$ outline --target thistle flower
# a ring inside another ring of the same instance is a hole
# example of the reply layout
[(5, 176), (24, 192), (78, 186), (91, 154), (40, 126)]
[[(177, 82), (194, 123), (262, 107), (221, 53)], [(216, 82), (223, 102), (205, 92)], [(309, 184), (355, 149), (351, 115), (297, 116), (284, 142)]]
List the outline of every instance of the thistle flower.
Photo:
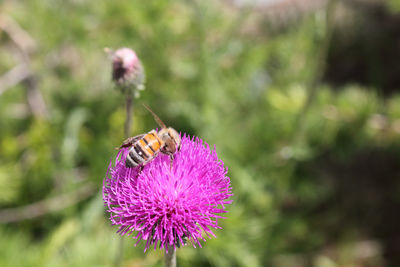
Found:
[(176, 152), (172, 163), (169, 156), (160, 153), (140, 171), (140, 167), (134, 168), (128, 168), (124, 165), (129, 148), (122, 148), (116, 157), (114, 166), (110, 163), (106, 177), (103, 183), (103, 199), (110, 215), (110, 219), (113, 225), (119, 225), (118, 233), (122, 235), (129, 235), (133, 234), (133, 238), (137, 239), (136, 245), (142, 240), (146, 241), (145, 251), (153, 244), (155, 250), (158, 244), (161, 249), (170, 246), (175, 248), (186, 244), (185, 240), (188, 239), (196, 248), (196, 244), (201, 247), (200, 240), (205, 240), (205, 235), (209, 238), (214, 235), (211, 228), (218, 229), (222, 228), (218, 225), (218, 219), (223, 218), (220, 214), (226, 213), (225, 206), (233, 201), (228, 199), (232, 194), (230, 180), (226, 175), (227, 171), (222, 162), (217, 156), (215, 150), (210, 150), (208, 144), (197, 138), (191, 138), (185, 135), (182, 139), (180, 151)]
[(121, 90), (138, 96), (140, 90), (144, 90), (144, 83), (145, 79), (144, 70), (142, 65), (139, 59), (136, 54), (132, 49), (128, 48), (121, 48), (111, 53), (109, 49), (105, 50), (110, 52), (112, 56), (112, 79)]

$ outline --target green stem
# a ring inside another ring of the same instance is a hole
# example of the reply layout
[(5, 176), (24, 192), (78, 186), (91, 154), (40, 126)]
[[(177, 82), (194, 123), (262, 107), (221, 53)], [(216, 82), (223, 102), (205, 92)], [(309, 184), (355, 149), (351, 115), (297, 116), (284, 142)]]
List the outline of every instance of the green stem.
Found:
[(124, 128), (124, 132), (125, 138), (131, 137), (130, 136), (130, 132), (132, 124), (133, 106), (133, 99), (132, 95), (128, 94), (126, 96), (126, 118)]
[(168, 245), (168, 246), (165, 251), (165, 267), (175, 267), (177, 266), (176, 261), (176, 248), (175, 250), (173, 246)]
[(117, 251), (116, 255), (115, 260), (114, 266), (116, 267), (120, 267), (123, 259), (124, 240), (123, 236), (121, 236), (119, 240)]

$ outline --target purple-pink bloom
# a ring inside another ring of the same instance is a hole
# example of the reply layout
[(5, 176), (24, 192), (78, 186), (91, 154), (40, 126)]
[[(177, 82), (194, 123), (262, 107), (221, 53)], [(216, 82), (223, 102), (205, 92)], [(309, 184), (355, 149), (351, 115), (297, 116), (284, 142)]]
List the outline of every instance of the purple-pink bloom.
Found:
[(113, 225), (119, 225), (118, 233), (130, 235), (134, 233), (133, 237), (138, 240), (136, 244), (141, 240), (146, 240), (145, 252), (150, 246), (165, 248), (169, 245), (174, 247), (186, 244), (185, 239), (189, 239), (195, 248), (197, 243), (201, 248), (200, 240), (205, 240), (203, 233), (208, 237), (215, 236), (211, 229), (221, 229), (218, 225), (218, 219), (225, 218), (220, 215), (227, 212), (224, 206), (233, 202), (229, 198), (233, 195), (229, 177), (223, 163), (217, 156), (215, 149), (211, 150), (208, 144), (197, 138), (191, 138), (183, 135), (180, 151), (175, 152), (172, 167), (169, 155), (160, 153), (140, 171), (140, 167), (134, 168), (128, 168), (124, 165), (129, 148), (122, 148), (116, 157), (114, 166), (110, 163), (106, 177), (103, 183), (103, 198)]

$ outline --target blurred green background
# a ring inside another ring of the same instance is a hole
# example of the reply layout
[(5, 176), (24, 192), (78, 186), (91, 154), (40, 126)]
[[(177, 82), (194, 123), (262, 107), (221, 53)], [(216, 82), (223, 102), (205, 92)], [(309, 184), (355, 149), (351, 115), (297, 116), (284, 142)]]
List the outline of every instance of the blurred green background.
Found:
[[(157, 127), (152, 117), (140, 104), (147, 103), (169, 125), (180, 131), (195, 135), (216, 146), (219, 155), (228, 167), (234, 193), (234, 201), (215, 239), (208, 240), (201, 249), (188, 246), (177, 251), (178, 266), (270, 266), (275, 267), (400, 266), (400, 68), (400, 0), (364, 0), (329, 1), (321, 0), (217, 1), (206, 0), (166, 1), (116, 0), (34, 0), (24, 1), (2, 0), (0, 4), (0, 259), (0, 266), (113, 266), (118, 251), (119, 237), (107, 217), (101, 195), (102, 182), (110, 159), (116, 155), (114, 148), (122, 143), (125, 114), (124, 99), (111, 82), (111, 62), (103, 48), (132, 47), (145, 65), (147, 78), (146, 89), (135, 102), (132, 136)], [(122, 265), (127, 266), (162, 266), (163, 252), (151, 250), (143, 254), (144, 244), (134, 247), (135, 241), (126, 236)]]

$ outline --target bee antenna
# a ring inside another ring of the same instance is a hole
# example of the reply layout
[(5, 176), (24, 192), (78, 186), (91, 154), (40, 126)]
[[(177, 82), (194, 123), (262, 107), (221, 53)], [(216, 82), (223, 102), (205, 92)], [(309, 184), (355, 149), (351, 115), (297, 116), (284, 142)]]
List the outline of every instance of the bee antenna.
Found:
[(142, 105), (152, 114), (154, 118), (157, 123), (158, 124), (163, 128), (167, 128), (166, 126), (156, 114), (145, 104)]

